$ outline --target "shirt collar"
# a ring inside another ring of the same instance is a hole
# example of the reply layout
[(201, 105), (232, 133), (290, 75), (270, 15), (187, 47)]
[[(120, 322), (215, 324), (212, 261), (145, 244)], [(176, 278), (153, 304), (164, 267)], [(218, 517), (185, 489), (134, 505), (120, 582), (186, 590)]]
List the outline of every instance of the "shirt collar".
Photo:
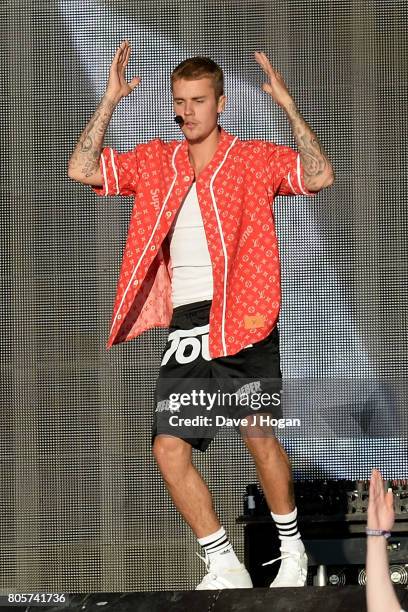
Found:
[[(228, 149), (235, 137), (221, 127), (220, 136), (217, 147), (212, 159), (199, 175), (199, 181), (213, 174), (222, 161)], [(177, 158), (178, 163), (184, 168), (188, 167), (190, 169), (190, 173), (194, 176), (194, 172), (191, 166), (188, 154), (188, 144), (187, 140), (184, 140), (180, 148)]]

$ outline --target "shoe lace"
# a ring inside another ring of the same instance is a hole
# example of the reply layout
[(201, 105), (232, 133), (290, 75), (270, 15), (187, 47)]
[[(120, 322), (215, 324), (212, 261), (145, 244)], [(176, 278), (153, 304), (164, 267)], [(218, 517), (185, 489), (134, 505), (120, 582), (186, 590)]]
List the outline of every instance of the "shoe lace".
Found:
[(206, 557), (204, 557), (197, 552), (196, 553), (196, 554), (205, 564), (207, 570), (209, 573), (209, 567), (210, 567), (208, 558)]
[(289, 558), (300, 558), (300, 553), (296, 552), (283, 552), (283, 554), (277, 558), (267, 562), (266, 562), (261, 565), (264, 566), (272, 564), (276, 562), (277, 561)]
[(218, 578), (217, 574), (213, 571), (211, 571), (210, 566), (209, 560), (207, 556), (204, 557), (197, 552), (196, 551), (197, 556), (205, 563), (206, 571), (207, 569), (207, 574), (204, 578), (205, 582), (215, 580)]

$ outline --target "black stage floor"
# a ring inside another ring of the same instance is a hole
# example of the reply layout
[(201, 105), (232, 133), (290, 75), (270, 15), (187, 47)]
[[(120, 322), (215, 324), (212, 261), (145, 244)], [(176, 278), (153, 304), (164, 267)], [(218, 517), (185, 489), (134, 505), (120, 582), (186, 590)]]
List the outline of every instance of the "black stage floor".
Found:
[[(59, 612), (66, 610), (77, 612), (111, 611), (120, 612), (232, 612), (293, 612), (366, 612), (364, 587), (358, 586), (337, 587), (329, 586), (327, 587), (281, 588), (270, 589), (262, 588), (213, 591), (173, 591), (113, 594), (67, 595), (67, 603), (54, 606), (0, 606), (0, 612), (11, 609), (29, 611), (47, 610), (51, 612)], [(396, 591), (402, 606), (408, 609), (408, 590), (398, 586)], [(4, 594), (1, 599), (4, 603)]]

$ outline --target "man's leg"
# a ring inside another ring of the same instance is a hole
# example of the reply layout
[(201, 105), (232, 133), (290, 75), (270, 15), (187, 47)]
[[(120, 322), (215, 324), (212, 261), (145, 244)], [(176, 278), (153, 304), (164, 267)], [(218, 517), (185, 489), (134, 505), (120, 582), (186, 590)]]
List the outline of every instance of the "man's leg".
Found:
[(206, 484), (192, 462), (192, 456), (191, 445), (185, 441), (176, 437), (157, 435), (154, 440), (153, 453), (160, 469), (164, 482), (175, 505), (185, 520), (191, 527), (204, 551), (207, 567), (210, 571), (196, 589), (252, 588), (252, 583), (250, 577), (244, 566), (240, 563), (215, 513), (211, 494)]
[(270, 586), (276, 587), (293, 586), (302, 586), (306, 584), (307, 574), (307, 558), (297, 525), (297, 510), (295, 504), (291, 466), (287, 454), (274, 435), (271, 426), (264, 427), (256, 425), (252, 426), (253, 420), (262, 415), (246, 417), (250, 424), (248, 427), (241, 427), (241, 431), (244, 441), (254, 460), (260, 482), (273, 518), (276, 524), (281, 544), (282, 562), (277, 576)]
[[(260, 483), (264, 492), (269, 508), (273, 513), (283, 515), (292, 512), (295, 507), (291, 465), (286, 452), (273, 434), (271, 428), (267, 431), (263, 430), (255, 425), (247, 428), (240, 427), (243, 439), (254, 460)], [(250, 417), (245, 417), (249, 420)]]
[[(180, 513), (196, 535), (203, 552), (208, 573), (197, 589), (244, 588), (252, 587), (250, 576), (238, 559), (228, 538), (215, 513), (211, 495), (206, 484), (192, 462), (192, 446), (204, 452), (214, 436), (213, 428), (205, 424), (197, 429), (189, 426), (183, 435), (181, 428), (175, 429), (170, 419), (171, 411), (176, 409), (181, 423), (183, 417), (207, 416), (206, 406), (196, 402), (197, 389), (207, 391), (213, 386), (210, 356), (208, 346), (209, 322), (211, 300), (182, 305), (174, 309), (168, 339), (162, 356), (155, 394), (156, 407), (152, 429), (153, 452), (170, 495)], [(176, 400), (186, 393), (195, 398), (188, 407)], [(173, 432), (177, 430), (177, 435), (167, 435)]]
[(215, 513), (211, 494), (206, 484), (192, 462), (192, 448), (190, 444), (179, 438), (163, 435), (159, 435), (154, 439), (153, 452), (167, 489), (175, 505), (198, 539), (219, 530), (221, 526)]

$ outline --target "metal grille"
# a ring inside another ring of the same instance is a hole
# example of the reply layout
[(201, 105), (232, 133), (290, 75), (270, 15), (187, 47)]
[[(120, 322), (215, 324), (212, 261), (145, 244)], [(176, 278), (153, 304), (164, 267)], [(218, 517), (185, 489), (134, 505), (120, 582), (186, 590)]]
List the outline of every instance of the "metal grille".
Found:
[[(143, 84), (115, 111), (105, 142), (123, 151), (157, 136), (168, 139), (180, 137), (172, 115), (169, 79), (172, 68), (188, 55), (209, 55), (225, 69), (228, 103), (221, 125), (241, 138), (261, 138), (295, 146), (285, 114), (261, 91), (262, 74), (251, 53), (262, 48), (283, 75), (305, 119), (310, 123), (333, 161), (337, 176), (336, 185), (314, 198), (279, 198), (275, 205), (283, 278), (283, 305), (280, 323), (283, 375), (289, 381), (335, 378), (339, 395), (330, 402), (297, 396), (292, 408), (303, 418), (301, 433), (280, 435), (291, 455), (296, 478), (331, 477), (367, 478), (372, 466), (383, 468), (384, 476), (407, 477), (406, 359), (407, 355), (407, 157), (404, 137), (407, 101), (406, 1), (375, 2), (180, 0), (173, 2), (72, 0), (1, 3), (2, 109), (4, 144), (0, 222), (2, 246), (1, 431), (1, 490), (0, 590), (30, 589), (78, 592), (154, 590), (194, 588), (203, 571), (195, 538), (172, 506), (150, 453), (150, 428), (154, 385), (166, 331), (155, 330), (106, 353), (105, 347), (118, 272), (132, 204), (131, 199), (97, 199), (90, 190), (67, 179), (67, 163), (76, 141), (102, 96), (114, 50), (125, 37), (134, 45), (128, 76), (141, 75)], [(219, 437), (205, 455), (194, 456), (213, 492), (217, 509), (240, 557), (243, 547), (241, 527), (234, 526), (246, 484), (256, 479), (251, 459), (238, 437)], [(369, 386), (355, 384), (360, 377), (369, 380)]]

